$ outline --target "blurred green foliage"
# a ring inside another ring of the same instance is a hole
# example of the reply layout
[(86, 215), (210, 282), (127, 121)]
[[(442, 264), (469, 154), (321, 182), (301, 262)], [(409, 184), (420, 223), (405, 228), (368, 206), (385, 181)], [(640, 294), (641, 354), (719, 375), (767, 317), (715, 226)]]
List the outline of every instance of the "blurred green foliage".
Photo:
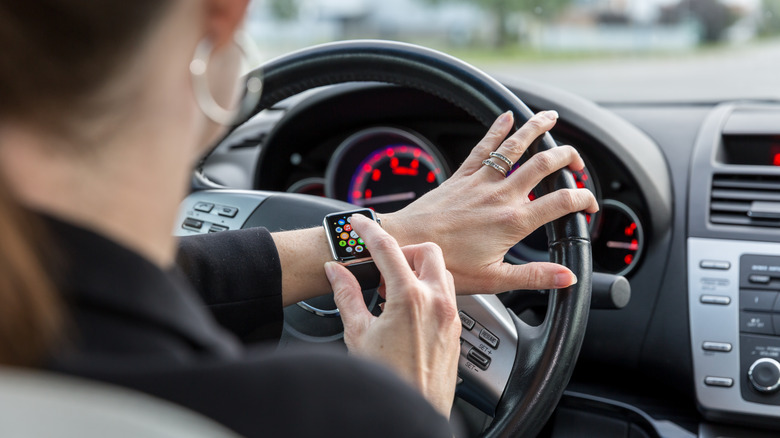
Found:
[(780, 35), (780, 0), (763, 0), (762, 4), (759, 28), (759, 33), (763, 36)]
[(298, 17), (299, 7), (298, 0), (267, 0), (272, 14), (276, 18), (283, 21), (292, 20)]
[(503, 47), (515, 41), (517, 36), (517, 29), (513, 29), (510, 25), (510, 19), (518, 14), (535, 17), (540, 20), (547, 21), (553, 18), (564, 8), (570, 4), (573, 0), (420, 0), (426, 3), (435, 5), (440, 4), (457, 2), (474, 4), (482, 8), (492, 16), (494, 21), (493, 38), (493, 44), (497, 47)]

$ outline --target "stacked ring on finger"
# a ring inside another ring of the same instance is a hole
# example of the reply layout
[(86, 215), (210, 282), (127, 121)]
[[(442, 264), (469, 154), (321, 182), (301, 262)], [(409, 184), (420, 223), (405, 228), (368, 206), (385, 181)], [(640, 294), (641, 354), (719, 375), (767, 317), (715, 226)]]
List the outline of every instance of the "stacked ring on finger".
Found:
[(501, 166), (496, 163), (490, 159), (487, 159), (481, 162), (485, 166), (491, 167), (499, 172), (506, 178), (507, 174), (508, 170)]
[(509, 169), (511, 169), (514, 165), (513, 161), (508, 158), (504, 155), (497, 152), (492, 152), (488, 155), (492, 158), (496, 158), (502, 161), (507, 164)]

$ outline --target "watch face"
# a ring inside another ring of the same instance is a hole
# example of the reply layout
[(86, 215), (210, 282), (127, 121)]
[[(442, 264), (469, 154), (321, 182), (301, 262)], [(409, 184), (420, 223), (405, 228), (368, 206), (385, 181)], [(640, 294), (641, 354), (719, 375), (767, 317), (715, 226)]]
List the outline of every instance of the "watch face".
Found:
[(342, 261), (371, 257), (369, 252), (360, 236), (352, 229), (351, 223), (351, 216), (358, 214), (364, 215), (370, 219), (377, 221), (373, 211), (369, 209), (356, 210), (336, 213), (325, 216), (324, 223), (330, 241), (333, 254), (337, 260)]

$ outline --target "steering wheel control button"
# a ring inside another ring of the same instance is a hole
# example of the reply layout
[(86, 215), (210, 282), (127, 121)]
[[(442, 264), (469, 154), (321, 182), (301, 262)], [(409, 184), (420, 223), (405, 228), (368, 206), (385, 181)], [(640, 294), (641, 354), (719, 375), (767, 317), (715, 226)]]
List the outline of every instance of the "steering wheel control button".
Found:
[(460, 311), (459, 314), (462, 324), (462, 326), (468, 330), (472, 330), (476, 323), (476, 321), (463, 311)]
[(748, 290), (740, 290), (740, 308), (743, 310), (765, 312), (771, 312), (778, 295), (778, 292)]
[(238, 208), (234, 207), (226, 206), (218, 206), (217, 209), (217, 213), (221, 216), (227, 217), (229, 218), (233, 218), (237, 215), (238, 211)]
[(704, 380), (705, 385), (709, 386), (720, 387), (724, 387), (728, 388), (733, 386), (734, 382), (733, 378), (724, 377), (710, 376), (706, 376)]
[(770, 314), (757, 313), (753, 312), (743, 312), (740, 313), (740, 332), (774, 335), (773, 325)]
[(214, 224), (212, 224), (209, 229), (208, 232), (209, 233), (214, 233), (228, 230), (229, 228), (225, 226)]
[(204, 222), (200, 220), (192, 218), (186, 218), (182, 224), (182, 228), (194, 231), (200, 231), (203, 226)]
[(704, 341), (702, 345), (702, 349), (706, 351), (717, 352), (732, 352), (732, 343)]
[(724, 305), (729, 305), (731, 302), (731, 298), (727, 296), (711, 295), (701, 295), (700, 300), (701, 304)]
[(214, 207), (214, 204), (205, 202), (198, 202), (194, 205), (193, 209), (200, 212), (209, 213), (210, 213)]
[(494, 349), (498, 346), (499, 342), (499, 338), (489, 331), (483, 328), (479, 334), (479, 338)]
[(773, 278), (768, 275), (764, 275), (755, 274), (748, 276), (748, 280), (750, 283), (757, 284), (768, 284), (770, 283), (772, 279)]
[(780, 389), (780, 363), (773, 359), (767, 358), (762, 358), (755, 361), (751, 366), (748, 372), (748, 378), (755, 389), (764, 393), (772, 393)]
[(491, 360), (490, 358), (486, 356), (477, 349), (472, 347), (467, 354), (467, 359), (469, 360), (478, 367), (483, 370), (487, 370), (490, 364)]
[(717, 270), (729, 270), (731, 266), (731, 263), (727, 261), (707, 260), (702, 260), (700, 263), (700, 269)]

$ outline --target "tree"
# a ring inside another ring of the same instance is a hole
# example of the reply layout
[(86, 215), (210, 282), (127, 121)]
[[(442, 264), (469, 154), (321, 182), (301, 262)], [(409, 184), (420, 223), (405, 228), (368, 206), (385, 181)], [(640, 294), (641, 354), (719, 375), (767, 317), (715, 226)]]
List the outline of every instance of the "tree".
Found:
[(270, 9), (274, 17), (283, 21), (291, 20), (297, 18), (299, 11), (299, 5), (297, 0), (270, 0), (269, 5)]
[(761, 35), (775, 35), (780, 34), (780, 0), (763, 0), (762, 5), (760, 24), (759, 30)]
[(721, 41), (725, 35), (728, 28), (736, 21), (736, 17), (725, 4), (718, 0), (682, 0), (676, 5), (662, 10), (661, 22), (672, 23), (687, 19), (694, 19), (701, 25), (701, 38), (704, 43), (715, 43)]
[(493, 18), (495, 23), (493, 44), (497, 47), (503, 47), (510, 41), (512, 36), (516, 34), (516, 30), (510, 28), (508, 19), (513, 13), (522, 12), (532, 15), (542, 20), (548, 20), (552, 18), (566, 6), (570, 4), (572, 0), (421, 0), (427, 3), (436, 5), (440, 4), (458, 2), (475, 4), (487, 11)]

